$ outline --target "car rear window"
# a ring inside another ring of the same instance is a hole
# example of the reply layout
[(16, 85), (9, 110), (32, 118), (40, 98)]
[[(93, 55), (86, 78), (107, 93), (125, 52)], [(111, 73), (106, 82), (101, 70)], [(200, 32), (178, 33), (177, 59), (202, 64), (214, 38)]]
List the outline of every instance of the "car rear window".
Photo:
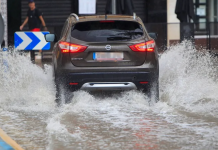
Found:
[(74, 38), (87, 42), (99, 42), (118, 41), (127, 41), (136, 39), (142, 37), (144, 34), (142, 26), (139, 23), (130, 21), (110, 21), (106, 20), (108, 21), (97, 21), (83, 22), (75, 24), (73, 28), (72, 29), (71, 36)]

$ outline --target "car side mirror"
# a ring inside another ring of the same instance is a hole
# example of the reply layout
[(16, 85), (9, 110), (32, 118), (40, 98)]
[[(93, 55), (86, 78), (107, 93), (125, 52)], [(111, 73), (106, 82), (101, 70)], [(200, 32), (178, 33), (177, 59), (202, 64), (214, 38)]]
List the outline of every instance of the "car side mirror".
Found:
[(157, 39), (158, 35), (157, 33), (148, 33), (150, 37), (154, 39), (155, 41)]
[(57, 42), (57, 38), (55, 34), (46, 34), (45, 36), (45, 40), (48, 42)]

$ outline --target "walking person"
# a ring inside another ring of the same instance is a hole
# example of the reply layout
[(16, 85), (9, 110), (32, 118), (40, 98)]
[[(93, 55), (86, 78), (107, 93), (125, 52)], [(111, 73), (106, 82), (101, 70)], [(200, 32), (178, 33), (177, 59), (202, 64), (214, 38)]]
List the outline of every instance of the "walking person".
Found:
[[(27, 16), (25, 20), (21, 26), (20, 25), (20, 30), (22, 31), (24, 26), (28, 23), (29, 30), (33, 32), (39, 32), (42, 24), (43, 28), (43, 31), (47, 31), (47, 28), (44, 20), (42, 16), (42, 12), (37, 8), (36, 8), (34, 0), (29, 0), (28, 5), (29, 5), (29, 9), (27, 13)], [(32, 49), (30, 53), (31, 55), (31, 60), (34, 64), (35, 60), (35, 51), (33, 50)], [(41, 55), (41, 50), (39, 51), (40, 53)]]

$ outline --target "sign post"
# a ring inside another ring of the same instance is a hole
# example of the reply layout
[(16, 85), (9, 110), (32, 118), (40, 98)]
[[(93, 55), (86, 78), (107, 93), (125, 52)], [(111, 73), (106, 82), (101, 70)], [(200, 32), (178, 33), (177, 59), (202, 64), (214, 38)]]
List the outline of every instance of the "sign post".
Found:
[(0, 48), (1, 50), (1, 45), (3, 41), (4, 37), (4, 23), (1, 13), (0, 14)]
[(116, 9), (116, 0), (112, 0), (112, 14), (115, 14), (113, 15), (117, 14)]
[[(7, 81), (7, 77), (6, 72), (8, 71), (7, 54), (8, 54), (7, 52), (8, 48), (7, 50), (8, 45), (7, 30), (7, 1), (5, 0), (0, 0), (0, 50), (2, 50), (1, 47), (3, 39), (5, 43), (3, 50), (3, 52), (1, 58), (2, 58), (1, 62), (3, 63), (4, 71), (5, 72), (4, 74), (4, 78), (5, 80), (4, 81)], [(3, 82), (5, 83), (7, 82)]]
[(2, 17), (4, 21), (4, 40), (5, 46), (3, 47), (7, 48), (8, 46), (8, 29), (7, 14), (7, 0), (0, 0), (0, 12), (2, 15)]

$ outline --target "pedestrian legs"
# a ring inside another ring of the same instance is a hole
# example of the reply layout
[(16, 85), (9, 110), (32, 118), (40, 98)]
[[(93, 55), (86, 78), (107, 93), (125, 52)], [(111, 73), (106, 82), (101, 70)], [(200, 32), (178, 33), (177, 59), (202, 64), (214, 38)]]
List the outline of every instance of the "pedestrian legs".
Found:
[(32, 63), (35, 63), (35, 51), (33, 50), (31, 51), (30, 52), (30, 56)]

